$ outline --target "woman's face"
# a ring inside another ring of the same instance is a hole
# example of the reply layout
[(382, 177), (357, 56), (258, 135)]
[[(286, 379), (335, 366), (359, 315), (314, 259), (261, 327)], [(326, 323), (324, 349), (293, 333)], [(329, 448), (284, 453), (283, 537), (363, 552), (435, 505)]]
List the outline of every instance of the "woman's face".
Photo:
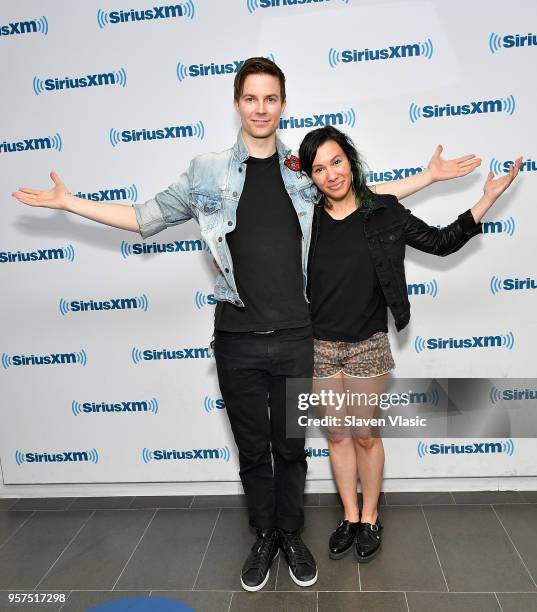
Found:
[(318, 147), (315, 158), (312, 165), (312, 179), (321, 192), (330, 199), (337, 200), (344, 199), (348, 194), (352, 187), (352, 176), (350, 162), (341, 147), (334, 141), (330, 140)]

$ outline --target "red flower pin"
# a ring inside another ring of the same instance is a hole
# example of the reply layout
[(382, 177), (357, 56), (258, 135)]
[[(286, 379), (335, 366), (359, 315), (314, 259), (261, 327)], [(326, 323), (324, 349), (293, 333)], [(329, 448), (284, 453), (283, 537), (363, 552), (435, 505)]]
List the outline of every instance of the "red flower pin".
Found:
[(292, 155), (288, 157), (284, 160), (284, 165), (294, 172), (299, 172), (301, 169), (301, 163), (299, 158), (293, 155)]

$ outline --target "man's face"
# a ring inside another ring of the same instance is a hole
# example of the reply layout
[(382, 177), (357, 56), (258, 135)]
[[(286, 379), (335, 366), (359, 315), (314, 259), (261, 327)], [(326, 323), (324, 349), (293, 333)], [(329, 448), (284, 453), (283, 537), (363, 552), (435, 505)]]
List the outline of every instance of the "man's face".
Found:
[(285, 103), (281, 98), (279, 79), (272, 75), (260, 73), (248, 75), (245, 80), (242, 93), (239, 100), (235, 102), (235, 107), (240, 116), (243, 130), (253, 138), (266, 138), (274, 134), (278, 127), (280, 117), (285, 108)]

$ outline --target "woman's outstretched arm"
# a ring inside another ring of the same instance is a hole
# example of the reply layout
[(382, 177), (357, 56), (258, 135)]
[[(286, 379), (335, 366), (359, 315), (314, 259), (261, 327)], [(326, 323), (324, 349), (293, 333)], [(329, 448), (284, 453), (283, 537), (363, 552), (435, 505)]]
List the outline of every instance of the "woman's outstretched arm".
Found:
[(437, 181), (447, 180), (464, 176), (470, 173), (478, 167), (481, 163), (481, 159), (472, 154), (467, 155), (451, 160), (442, 159), (441, 154), (443, 150), (442, 145), (438, 145), (426, 169), (414, 175), (405, 178), (384, 183), (380, 183), (371, 187), (374, 192), (381, 194), (394, 194), (398, 199), (402, 199), (415, 193)]

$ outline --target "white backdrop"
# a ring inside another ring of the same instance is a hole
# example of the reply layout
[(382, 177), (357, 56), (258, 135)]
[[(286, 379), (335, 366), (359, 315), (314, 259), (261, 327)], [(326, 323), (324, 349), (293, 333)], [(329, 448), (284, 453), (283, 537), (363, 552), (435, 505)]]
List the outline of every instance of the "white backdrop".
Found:
[[(239, 124), (231, 103), (235, 65), (253, 54), (273, 57), (287, 75), (288, 107), (279, 137), (295, 148), (308, 129), (296, 125), (332, 123), (351, 134), (370, 166), (372, 183), (423, 169), (438, 142), (444, 145), (446, 158), (474, 152), (483, 158), (482, 168), (467, 178), (434, 186), (405, 202), (420, 218), (443, 226), (478, 200), (488, 169), (501, 174), (520, 153), (527, 160), (516, 185), (488, 214), (484, 233), (455, 255), (443, 260), (408, 250), (407, 273), (413, 318), (403, 333), (390, 332), (398, 376), (532, 377), (535, 373), (536, 244), (531, 229), (535, 223), (535, 102), (534, 65), (537, 43), (530, 26), (537, 21), (536, 3), (513, 0), (508, 11), (498, 0), (430, 2), (338, 0), (309, 2), (277, 0), (186, 0), (176, 3), (157, 0), (110, 1), (4, 0), (0, 9), (0, 60), (4, 77), (0, 141), (0, 197), (3, 222), (0, 226), (1, 415), (0, 454), (4, 484), (238, 481), (238, 464), (209, 349), (214, 305), (212, 264), (193, 221), (147, 239), (147, 249), (138, 235), (98, 225), (67, 214), (24, 207), (8, 195), (21, 185), (48, 187), (48, 171), (55, 169), (74, 193), (103, 202), (143, 202), (175, 180), (195, 155), (232, 146)], [(387, 440), (386, 478), (536, 475), (534, 440), (503, 440), (500, 451), (457, 455), (424, 453), (429, 441)], [(435, 350), (430, 339), (468, 338), (499, 335), (499, 346)], [(323, 440), (309, 440), (311, 481), (331, 478)], [(125, 132), (171, 128), (181, 137), (126, 142)], [(146, 360), (143, 351), (182, 350), (182, 360)]]

